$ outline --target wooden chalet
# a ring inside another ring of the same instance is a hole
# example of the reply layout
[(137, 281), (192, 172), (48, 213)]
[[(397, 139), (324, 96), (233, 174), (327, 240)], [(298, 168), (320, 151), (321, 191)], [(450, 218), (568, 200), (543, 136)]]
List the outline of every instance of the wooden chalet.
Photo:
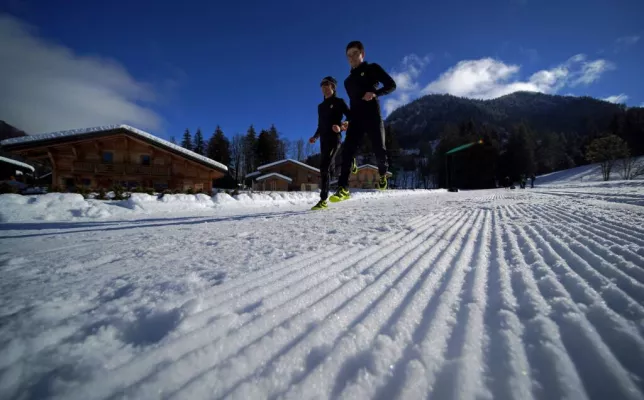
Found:
[(253, 190), (266, 191), (310, 191), (317, 190), (319, 186), (320, 176), (320, 170), (314, 167), (296, 160), (290, 159), (286, 159), (259, 166), (255, 172), (246, 175), (246, 178), (251, 180)]
[[(359, 165), (357, 174), (350, 173), (349, 178), (349, 188), (366, 189), (372, 189), (376, 188), (380, 175), (377, 166), (369, 164)], [(337, 187), (337, 179), (330, 183), (335, 187)], [(387, 172), (387, 176), (388, 178), (394, 175), (390, 172)]]
[(153, 188), (159, 191), (166, 189), (203, 191), (210, 194), (213, 180), (223, 177), (227, 171), (227, 166), (150, 134), (127, 125), (111, 125), (109, 126), (33, 135), (9, 139), (0, 142), (2, 150), (17, 154), (28, 160), (50, 163), (52, 170), (52, 185), (67, 188), (82, 186), (108, 189), (116, 184), (130, 189), (138, 186)]

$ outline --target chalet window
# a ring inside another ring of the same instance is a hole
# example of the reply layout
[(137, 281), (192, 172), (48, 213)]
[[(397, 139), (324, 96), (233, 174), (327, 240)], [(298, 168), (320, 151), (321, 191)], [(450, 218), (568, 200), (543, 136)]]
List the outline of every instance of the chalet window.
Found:
[(141, 155), (141, 165), (147, 166), (151, 165), (151, 160), (150, 155)]
[(86, 187), (92, 186), (91, 185), (91, 179), (83, 178), (81, 181), (82, 185)]
[(108, 164), (114, 163), (113, 162), (113, 153), (108, 151), (104, 151), (103, 153), (102, 151), (102, 162)]

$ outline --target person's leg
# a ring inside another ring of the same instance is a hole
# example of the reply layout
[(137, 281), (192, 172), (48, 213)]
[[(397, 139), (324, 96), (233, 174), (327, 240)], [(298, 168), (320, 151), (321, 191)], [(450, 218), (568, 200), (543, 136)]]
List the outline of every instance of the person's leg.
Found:
[(348, 181), (351, 170), (351, 165), (361, 141), (363, 133), (363, 129), (352, 122), (350, 124), (346, 134), (346, 138), (342, 148), (342, 159), (341, 172), (338, 183), (338, 188), (348, 188)]
[(332, 157), (332, 148), (328, 142), (328, 138), (321, 138), (320, 149), (321, 153), (320, 170), (321, 177), (320, 192), (320, 200), (324, 201), (328, 198), (329, 190), (330, 172), (329, 170)]
[(389, 166), (385, 141), (385, 136), (384, 123), (380, 119), (373, 121), (368, 125), (368, 133), (377, 162), (379, 173), (381, 177), (385, 176), (388, 171), (388, 166)]

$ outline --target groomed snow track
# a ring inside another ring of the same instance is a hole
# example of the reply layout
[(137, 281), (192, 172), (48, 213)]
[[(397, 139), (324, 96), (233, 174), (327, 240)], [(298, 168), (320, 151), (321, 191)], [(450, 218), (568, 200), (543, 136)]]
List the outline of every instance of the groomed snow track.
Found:
[[(583, 197), (562, 190), (512, 191), (499, 190), (442, 195), (439, 203), (417, 198), (403, 227), (380, 234), (376, 240), (361, 246), (334, 246), (300, 254), (208, 288), (182, 307), (183, 315), (171, 334), (154, 344), (140, 347), (133, 357), (84, 377), (74, 376), (71, 383), (40, 392), (68, 399), (164, 398), (188, 399), (223, 398), (246, 399), (366, 398), (381, 399), (644, 399), (644, 218), (644, 194), (623, 196), (584, 192)], [(34, 381), (23, 381), (14, 394), (34, 393)], [(624, 208), (605, 207), (607, 197), (623, 201)], [(340, 216), (354, 205), (348, 202), (337, 207)], [(4, 366), (0, 371), (6, 381), (12, 367)], [(307, 217), (300, 214), (282, 218), (299, 218), (304, 224)], [(326, 218), (340, 218), (329, 212)]]

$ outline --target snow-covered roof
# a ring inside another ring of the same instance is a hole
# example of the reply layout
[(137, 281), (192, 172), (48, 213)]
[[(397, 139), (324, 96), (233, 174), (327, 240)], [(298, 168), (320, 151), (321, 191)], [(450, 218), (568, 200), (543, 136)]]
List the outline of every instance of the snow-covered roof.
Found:
[(54, 132), (12, 138), (1, 141), (0, 145), (4, 146), (43, 141), (56, 139), (66, 137), (92, 135), (112, 130), (123, 129), (135, 135), (155, 142), (163, 146), (184, 154), (189, 157), (200, 161), (204, 163), (225, 171), (229, 171), (225, 165), (165, 140), (155, 136), (149, 133), (124, 124), (118, 125), (111, 125)]
[(289, 183), (292, 182), (292, 179), (288, 177), (278, 173), (268, 173), (270, 174), (263, 175), (255, 179), (258, 180), (263, 180), (273, 176), (288, 181)]
[(378, 167), (371, 164), (363, 164), (365, 165), (357, 166), (358, 170), (365, 168), (376, 169), (377, 171)]
[(29, 170), (33, 172), (35, 172), (35, 171), (34, 167), (25, 163), (19, 161), (4, 157), (0, 156), (0, 162), (2, 162), (12, 164)]
[(283, 160), (275, 161), (275, 162), (263, 165), (258, 167), (257, 169), (260, 170), (275, 166), (281, 164), (289, 162), (291, 162), (319, 173), (321, 171), (320, 170), (314, 167), (296, 160), (292, 159), (285, 159)]
[(260, 175), (261, 173), (260, 171), (257, 171), (250, 173), (245, 176), (247, 178), (248, 178)]
[[(378, 170), (378, 167), (374, 165), (370, 164), (363, 164), (365, 165), (358, 166), (358, 170), (360, 170), (366, 168), (377, 170)], [(389, 170), (386, 175), (393, 175)]]

